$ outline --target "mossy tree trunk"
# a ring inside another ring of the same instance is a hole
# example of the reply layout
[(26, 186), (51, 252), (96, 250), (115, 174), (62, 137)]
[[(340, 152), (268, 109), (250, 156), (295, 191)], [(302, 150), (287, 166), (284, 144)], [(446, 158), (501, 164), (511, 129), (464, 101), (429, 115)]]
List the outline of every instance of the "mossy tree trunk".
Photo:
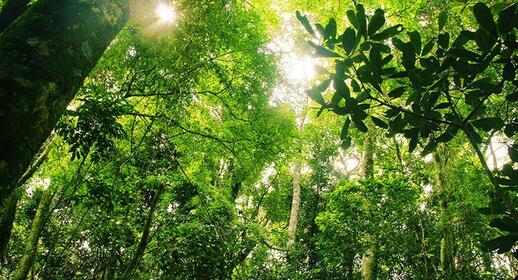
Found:
[[(22, 194), (23, 190), (21, 189), (17, 189), (11, 193), (5, 204), (5, 215), (0, 217), (0, 264), (7, 253), (10, 237), (16, 214), (18, 202)], [(51, 147), (51, 144), (55, 138), (55, 135), (48, 140), (42, 148), (40, 154), (31, 165), (29, 169), (23, 175), (19, 181), (18, 180), (17, 186), (23, 186), (34, 174), (38, 170), (40, 166), (46, 159)]]
[(25, 251), (21, 261), (14, 275), (13, 280), (23, 280), (27, 279), (28, 274), (32, 267), (37, 254), (38, 244), (40, 237), (46, 223), (46, 221), (49, 215), (49, 211), (51, 207), (52, 200), (54, 196), (53, 186), (50, 186), (49, 189), (45, 190), (41, 199), (38, 206), (35, 216), (32, 222), (30, 234), (27, 242)]
[(0, 33), (0, 216), (4, 215), (6, 201), (16, 187), (18, 181), (50, 133), (83, 82), (109, 44), (127, 20), (129, 12), (128, 0), (39, 0), (30, 6)]
[(452, 258), (450, 241), (451, 237), (449, 234), (449, 221), (447, 213), (448, 204), (446, 186), (443, 167), (444, 165), (444, 161), (437, 152), (433, 154), (433, 159), (435, 167), (436, 193), (439, 199), (440, 215), (440, 227), (441, 231), (440, 250), (440, 259), (441, 273), (445, 276), (450, 274), (452, 267), (453, 262)]

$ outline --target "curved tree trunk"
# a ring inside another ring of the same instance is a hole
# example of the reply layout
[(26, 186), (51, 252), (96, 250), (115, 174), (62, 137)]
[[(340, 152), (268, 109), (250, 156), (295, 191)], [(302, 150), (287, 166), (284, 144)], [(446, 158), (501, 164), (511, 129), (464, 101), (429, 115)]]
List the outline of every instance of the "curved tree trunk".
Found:
[(6, 200), (14, 190), (18, 181), (78, 90), (106, 48), (127, 20), (129, 12), (127, 0), (39, 0), (25, 11), (0, 34), (0, 216), (4, 215)]

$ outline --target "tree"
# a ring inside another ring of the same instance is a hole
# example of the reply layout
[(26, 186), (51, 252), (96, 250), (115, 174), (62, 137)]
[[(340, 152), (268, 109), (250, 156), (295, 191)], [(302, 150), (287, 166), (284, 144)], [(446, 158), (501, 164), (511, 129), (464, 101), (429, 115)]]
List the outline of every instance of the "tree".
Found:
[(128, 1), (122, 0), (63, 1), (55, 0), (41, 0), (26, 8), (27, 1), (12, 0), (5, 3), (2, 13), (4, 22), (12, 21), (0, 34), (0, 84), (0, 161), (0, 216), (4, 215), (5, 201), (16, 188), (16, 184), (50, 133), (83, 82), (106, 48), (128, 19), (129, 11)]
[[(464, 29), (450, 41), (450, 33), (443, 29), (448, 19), (446, 11), (440, 14), (438, 24), (439, 35), (425, 40), (418, 31), (407, 32), (408, 41), (404, 42), (399, 34), (405, 29), (401, 24), (382, 29), (386, 21), (383, 10), (377, 9), (372, 16), (367, 16), (363, 5), (357, 4), (355, 8), (346, 12), (350, 24), (341, 35), (337, 36), (336, 28), (317, 26), (323, 40), (322, 44), (309, 42), (319, 57), (335, 58), (335, 71), (323, 82), (311, 90), (310, 97), (321, 106), (321, 110), (330, 110), (337, 114), (348, 116), (344, 128), (344, 143), (351, 143), (347, 131), (351, 123), (360, 131), (366, 132), (365, 119), (369, 116), (374, 124), (392, 134), (401, 134), (409, 140), (409, 151), (414, 151), (422, 139), (426, 141), (422, 151), (423, 156), (430, 153), (440, 144), (450, 142), (460, 130), (466, 137), (484, 169), (494, 188), (492, 209), (486, 212), (501, 216), (493, 220), (492, 225), (508, 233), (487, 243), (489, 249), (497, 249), (501, 252), (509, 251), (518, 240), (515, 231), (518, 221), (518, 214), (515, 187), (518, 183), (516, 172), (509, 164), (497, 175), (489, 169), (480, 146), (489, 131), (498, 131), (512, 138), (517, 131), (515, 103), (518, 92), (515, 68), (517, 44), (515, 33), (516, 4), (512, 4), (499, 11), (496, 23), (490, 9), (484, 3), (478, 3), (471, 7), (478, 26), (476, 32)], [(307, 31), (315, 36), (315, 31), (307, 18), (299, 13), (298, 18)], [(336, 92), (328, 102), (322, 94), (332, 81)], [(509, 144), (509, 156), (516, 163), (516, 146), (511, 140)], [(370, 110), (375, 106), (383, 110)]]

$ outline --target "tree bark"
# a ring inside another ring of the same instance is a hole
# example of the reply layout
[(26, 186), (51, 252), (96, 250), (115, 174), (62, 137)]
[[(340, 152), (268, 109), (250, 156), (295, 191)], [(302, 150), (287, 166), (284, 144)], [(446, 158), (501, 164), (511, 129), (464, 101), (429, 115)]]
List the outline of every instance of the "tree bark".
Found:
[[(6, 254), (11, 233), (15, 218), (18, 202), (22, 194), (23, 190), (17, 189), (10, 195), (6, 203), (6, 214), (0, 217), (0, 265)], [(51, 147), (51, 144), (55, 138), (53, 135), (46, 143), (42, 148), (41, 152), (37, 158), (31, 165), (29, 169), (23, 175), (18, 182), (16, 186), (23, 186), (34, 174), (45, 160), (46, 159)]]
[(435, 166), (436, 172), (435, 177), (436, 181), (437, 193), (439, 198), (440, 214), (440, 223), (441, 235), (442, 235), (440, 243), (440, 259), (441, 271), (443, 276), (449, 274), (453, 263), (451, 254), (450, 249), (450, 239), (448, 231), (449, 223), (448, 224), (447, 209), (448, 205), (445, 181), (443, 172), (443, 166), (444, 164), (437, 152), (433, 154), (433, 159)]
[(127, 0), (40, 0), (26, 10), (0, 34), (0, 218), (5, 210), (5, 201), (14, 190), (18, 181), (47, 137), (50, 133), (79, 88), (106, 48), (128, 19), (129, 9)]
[(8, 247), (9, 242), (15, 217), (17, 207), (19, 199), (23, 190), (19, 189), (11, 193), (5, 204), (6, 208), (5, 214), (0, 218), (0, 267), (6, 255), (7, 255)]
[[(372, 235), (368, 235), (367, 238), (369, 247), (363, 255), (362, 258), (361, 269), (362, 279), (367, 280), (372, 280), (377, 278), (377, 268), (378, 264), (377, 259), (378, 251), (376, 238)], [(374, 145), (372, 135), (368, 132), (364, 141), (364, 152), (362, 164), (362, 177), (365, 179), (372, 179), (374, 176)]]
[(27, 8), (31, 0), (6, 0), (4, 3), (0, 12), (0, 33), (4, 30), (20, 16)]
[(52, 190), (50, 185), (49, 189), (45, 190), (43, 195), (38, 205), (37, 211), (32, 223), (31, 230), (28, 242), (25, 251), (24, 255), (19, 266), (14, 275), (13, 280), (25, 280), (34, 262), (36, 255), (40, 236), (46, 223), (46, 219), (48, 218), (50, 208), (54, 194)]
[[(287, 246), (288, 250), (295, 244), (296, 234), (301, 201), (301, 178), (302, 162), (302, 158), (301, 151), (299, 151), (298, 158), (296, 159), (293, 171), (293, 185), (292, 200), (288, 230), (288, 238)], [(298, 128), (300, 135), (304, 129), (304, 124), (306, 120), (307, 116), (307, 111), (309, 103), (309, 99), (306, 95), (305, 105), (306, 105), (302, 113), (302, 117)]]

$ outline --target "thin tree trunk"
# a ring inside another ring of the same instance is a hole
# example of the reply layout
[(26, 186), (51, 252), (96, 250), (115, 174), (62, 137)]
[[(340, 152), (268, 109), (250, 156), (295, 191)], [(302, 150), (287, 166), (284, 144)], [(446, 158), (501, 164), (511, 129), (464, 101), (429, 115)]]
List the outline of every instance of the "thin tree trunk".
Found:
[[(8, 245), (10, 238), (11, 233), (15, 218), (18, 201), (22, 194), (22, 190), (18, 188), (15, 192), (11, 193), (6, 203), (6, 214), (0, 217), (0, 263), (1, 263), (7, 252)], [(46, 143), (42, 148), (40, 154), (36, 160), (24, 174), (17, 184), (19, 186), (23, 186), (34, 174), (45, 160), (46, 159), (51, 147), (51, 144), (55, 138), (53, 135)]]
[(151, 203), (146, 220), (143, 232), (140, 241), (133, 257), (131, 261), (126, 268), (123, 275), (120, 279), (130, 279), (135, 269), (137, 268), (140, 261), (145, 252), (145, 250), (150, 240), (149, 236), (152, 224), (153, 218), (155, 212), (161, 196), (165, 189), (165, 183), (156, 191), (151, 202)]
[(12, 193), (7, 200), (5, 204), (6, 210), (5, 214), (0, 218), (0, 267), (5, 257), (7, 255), (8, 247), (12, 229), (14, 222), (18, 201), (22, 193), (21, 188)]
[(25, 251), (24, 255), (19, 266), (14, 275), (13, 280), (23, 280), (27, 279), (27, 276), (33, 265), (36, 256), (39, 239), (42, 231), (46, 223), (46, 219), (48, 218), (50, 208), (54, 193), (50, 185), (49, 189), (45, 190), (43, 195), (38, 205), (37, 211), (32, 223), (31, 230), (28, 242)]
[(48, 136), (83, 82), (106, 48), (128, 19), (129, 9), (127, 0), (39, 0), (34, 3), (0, 34), (0, 218), (6, 209), (4, 203), (16, 187), (17, 183)]
[(450, 251), (451, 247), (449, 233), (448, 229), (449, 225), (447, 214), (448, 201), (447, 200), (446, 183), (444, 177), (443, 163), (440, 157), (437, 152), (433, 154), (433, 159), (435, 166), (436, 171), (435, 173), (437, 192), (439, 198), (440, 214), (440, 227), (441, 231), (440, 252), (440, 260), (441, 270), (443, 275), (449, 275), (453, 263), (452, 256)]
[[(288, 230), (288, 238), (287, 246), (288, 250), (295, 244), (296, 234), (301, 201), (301, 181), (302, 159), (302, 155), (299, 153), (294, 165), (293, 174), (293, 185), (292, 200)], [(303, 109), (302, 116), (298, 129), (300, 134), (304, 131), (304, 126), (307, 116), (307, 110), (309, 99), (306, 95), (305, 105), (306, 104), (305, 108)]]
[[(361, 269), (362, 279), (367, 280), (372, 280), (377, 278), (378, 254), (377, 241), (375, 236), (369, 235), (367, 239), (369, 243), (369, 247), (362, 257)], [(362, 177), (366, 179), (372, 179), (374, 176), (374, 145), (372, 135), (368, 133), (364, 141), (364, 145), (365, 149), (362, 164)]]

